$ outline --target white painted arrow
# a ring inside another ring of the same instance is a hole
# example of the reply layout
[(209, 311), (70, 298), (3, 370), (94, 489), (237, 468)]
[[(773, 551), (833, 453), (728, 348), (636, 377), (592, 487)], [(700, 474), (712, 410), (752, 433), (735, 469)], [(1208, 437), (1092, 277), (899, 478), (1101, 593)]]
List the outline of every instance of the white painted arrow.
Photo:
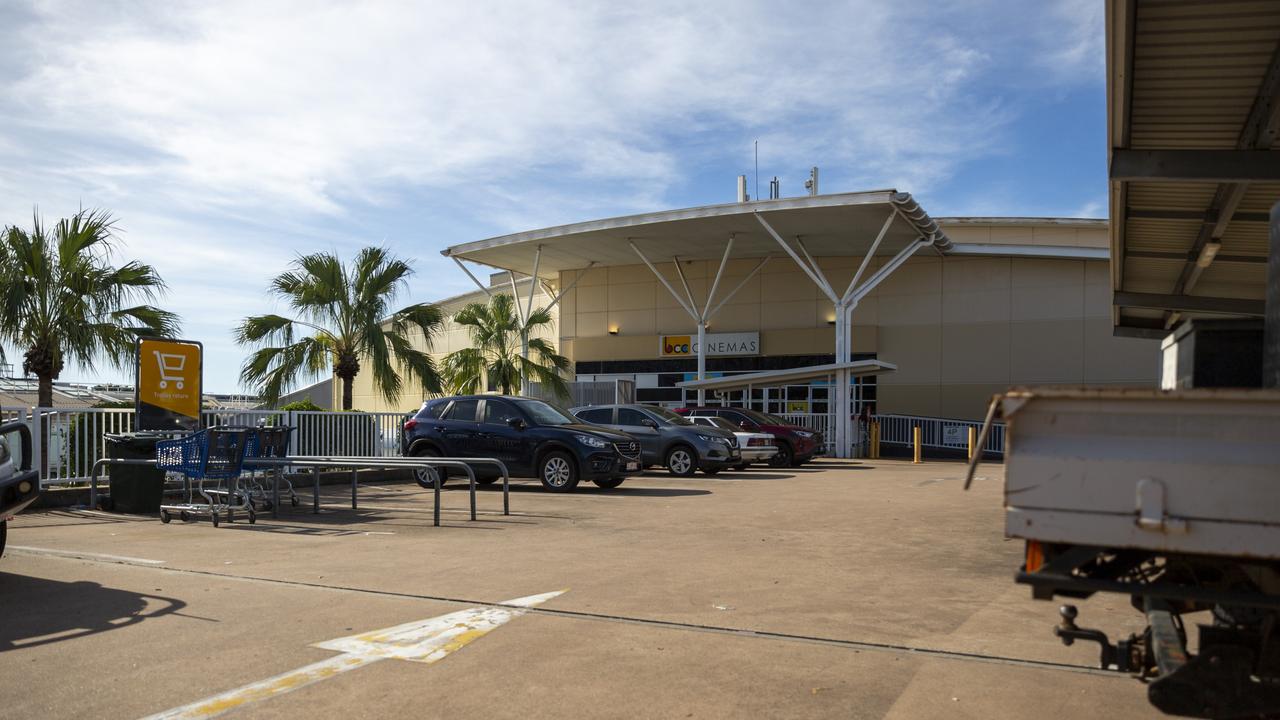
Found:
[(259, 700), (268, 699), (381, 660), (394, 659), (425, 663), (437, 662), (448, 655), (538, 605), (562, 594), (564, 590), (513, 599), (494, 606), (471, 608), (423, 620), (352, 636), (316, 643), (313, 647), (337, 651), (344, 654), (151, 716), (143, 720), (210, 718)]

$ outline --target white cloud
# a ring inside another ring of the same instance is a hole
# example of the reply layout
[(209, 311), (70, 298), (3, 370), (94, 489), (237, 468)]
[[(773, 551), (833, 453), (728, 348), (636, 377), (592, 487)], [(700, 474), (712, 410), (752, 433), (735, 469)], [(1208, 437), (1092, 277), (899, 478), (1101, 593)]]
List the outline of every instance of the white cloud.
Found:
[[(0, 111), (0, 222), (20, 221), (35, 203), (55, 215), (80, 205), (112, 207), (128, 229), (129, 250), (154, 262), (173, 286), (171, 306), (193, 319), (211, 343), (225, 341), (234, 317), (256, 309), (265, 281), (296, 252), (331, 247), (345, 252), (388, 235), (394, 250), (421, 257), (422, 270), (439, 269), (438, 246), (476, 239), (447, 232), (497, 232), (671, 205), (667, 189), (730, 157), (724, 146), (762, 138), (762, 167), (822, 165), (825, 191), (892, 184), (919, 194), (948, 180), (960, 165), (993, 150), (1012, 116), (996, 94), (979, 86), (997, 68), (984, 20), (965, 12), (993, 13), (989, 3), (921, 5), (869, 1), (799, 3), (729, 1), (624, 3), (554, 2), (313, 3), (234, 0), (142, 4), (52, 0), (0, 11), (0, 92), (9, 102)], [(1073, 24), (1058, 64), (1087, 63), (1093, 14), (1064, 1), (1055, 6)], [(446, 269), (416, 300), (465, 290), (465, 279)], [(205, 308), (220, 287), (229, 320), (220, 324)], [(387, 221), (380, 211), (424, 207), (412, 220)]]

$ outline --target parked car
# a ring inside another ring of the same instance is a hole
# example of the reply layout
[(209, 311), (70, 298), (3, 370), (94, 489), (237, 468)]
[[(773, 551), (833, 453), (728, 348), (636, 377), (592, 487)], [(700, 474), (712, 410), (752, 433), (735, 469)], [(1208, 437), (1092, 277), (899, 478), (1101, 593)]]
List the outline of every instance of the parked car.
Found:
[(774, 436), (779, 451), (770, 461), (770, 465), (776, 467), (796, 467), (825, 452), (825, 441), (822, 434), (791, 424), (775, 415), (749, 409), (733, 407), (712, 407), (695, 406), (676, 409), (676, 413), (683, 415), (719, 416), (725, 419), (742, 429), (752, 432), (766, 432)]
[(39, 471), (31, 468), (32, 451), (30, 430), (25, 423), (14, 422), (0, 425), (0, 555), (2, 555), (7, 540), (7, 522), (28, 506), (38, 497), (40, 490)]
[(583, 421), (625, 432), (640, 442), (642, 459), (645, 466), (662, 465), (673, 475), (687, 477), (699, 469), (708, 474), (714, 474), (725, 468), (738, 465), (743, 461), (735, 435), (727, 430), (698, 426), (682, 416), (660, 407), (637, 404), (618, 404), (574, 408), (572, 412)]
[(762, 432), (751, 432), (742, 430), (727, 420), (716, 416), (692, 415), (687, 418), (699, 426), (719, 428), (734, 433), (742, 456), (742, 462), (734, 467), (738, 470), (744, 470), (754, 462), (768, 461), (777, 454), (778, 450), (774, 438), (771, 434)]
[[(402, 425), (401, 453), (407, 457), (492, 457), (502, 461), (513, 477), (537, 477), (545, 489), (555, 492), (570, 492), (584, 479), (604, 488), (618, 487), (627, 476), (641, 472), (640, 445), (625, 433), (583, 423), (566, 411), (544, 401), (519, 397), (481, 395), (442, 398), (427, 401), (417, 413)], [(477, 482), (489, 483), (497, 479), (488, 467), (476, 465)], [(448, 478), (448, 470), (439, 469), (441, 483)], [(419, 474), (419, 482), (426, 484), (424, 474)]]

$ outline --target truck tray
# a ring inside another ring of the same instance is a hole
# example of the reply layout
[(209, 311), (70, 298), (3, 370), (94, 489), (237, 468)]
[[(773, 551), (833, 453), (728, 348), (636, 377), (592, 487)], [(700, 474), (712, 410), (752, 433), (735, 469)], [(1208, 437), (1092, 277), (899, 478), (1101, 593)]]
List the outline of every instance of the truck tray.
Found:
[(998, 398), (1006, 423), (1005, 494), (1006, 536), (1048, 542), (1180, 553), (1280, 559), (1280, 391), (1233, 389), (1176, 390), (1087, 388), (1083, 389), (1015, 389)]

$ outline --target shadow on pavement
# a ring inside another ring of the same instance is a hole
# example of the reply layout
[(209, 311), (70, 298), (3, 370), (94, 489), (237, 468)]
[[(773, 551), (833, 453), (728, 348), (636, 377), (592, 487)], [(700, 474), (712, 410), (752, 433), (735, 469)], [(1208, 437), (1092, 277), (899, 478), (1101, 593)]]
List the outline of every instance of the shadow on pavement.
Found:
[(49, 644), (83, 637), (130, 626), (145, 620), (176, 613), (187, 605), (177, 599), (110, 588), (89, 581), (65, 582), (0, 572), (0, 652)]

